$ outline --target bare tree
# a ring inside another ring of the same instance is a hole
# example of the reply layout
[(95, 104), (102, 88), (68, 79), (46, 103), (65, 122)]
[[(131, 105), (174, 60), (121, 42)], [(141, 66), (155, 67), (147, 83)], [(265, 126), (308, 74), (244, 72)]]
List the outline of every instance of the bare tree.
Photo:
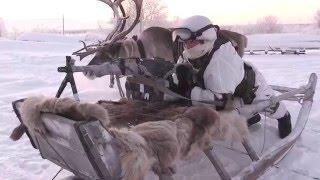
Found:
[(320, 28), (320, 9), (316, 12), (315, 16), (315, 20), (318, 27)]
[(281, 32), (282, 28), (280, 24), (279, 23), (278, 18), (275, 16), (270, 16), (272, 15), (264, 17), (262, 19), (257, 21), (256, 28), (259, 33), (276, 33)]
[(2, 18), (0, 18), (0, 37), (6, 36), (7, 34), (6, 28), (4, 22)]
[[(161, 0), (144, 0), (143, 2), (143, 6), (140, 18), (140, 24), (139, 22), (140, 31), (145, 28), (147, 27), (154, 26), (166, 26), (168, 25), (167, 14), (167, 8), (163, 3)], [(128, 20), (127, 18), (128, 24), (129, 24), (135, 16), (135, 10), (132, 1), (126, 1), (124, 4), (126, 10), (127, 16), (129, 16)]]

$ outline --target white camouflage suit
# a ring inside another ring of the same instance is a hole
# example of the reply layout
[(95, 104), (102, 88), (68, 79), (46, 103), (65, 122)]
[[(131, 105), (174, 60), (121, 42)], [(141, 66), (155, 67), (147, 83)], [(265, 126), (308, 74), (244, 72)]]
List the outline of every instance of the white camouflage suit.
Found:
[[(224, 94), (233, 94), (236, 88), (244, 78), (244, 61), (237, 53), (230, 41), (226, 43), (221, 45), (220, 48), (216, 50), (204, 72), (203, 77), (205, 89), (198, 87), (194, 87), (191, 92), (191, 99), (197, 101), (206, 101), (215, 99), (214, 94), (218, 97)], [(275, 94), (274, 92), (268, 84), (260, 72), (254, 67), (249, 63), (245, 62), (252, 67), (256, 76), (255, 82), (255, 86), (259, 88), (257, 90), (255, 93), (256, 97), (254, 98), (253, 103), (268, 99)], [(281, 118), (286, 114), (287, 110), (284, 104), (280, 103), (279, 107), (277, 108), (275, 112), (266, 112), (266, 115), (271, 118), (277, 119)], [(210, 36), (211, 42), (208, 42), (206, 46), (211, 46), (211, 49), (207, 47), (206, 51), (209, 52), (212, 50), (214, 42), (217, 38), (215, 29), (212, 29)], [(187, 58), (183, 59), (181, 56), (177, 63), (185, 63), (189, 62)], [(183, 57), (190, 57), (191, 52), (187, 52), (186, 49), (183, 53)], [(196, 51), (194, 50), (190, 49), (187, 51)], [(200, 21), (195, 23), (201, 23)], [(206, 35), (204, 32), (204, 36)]]

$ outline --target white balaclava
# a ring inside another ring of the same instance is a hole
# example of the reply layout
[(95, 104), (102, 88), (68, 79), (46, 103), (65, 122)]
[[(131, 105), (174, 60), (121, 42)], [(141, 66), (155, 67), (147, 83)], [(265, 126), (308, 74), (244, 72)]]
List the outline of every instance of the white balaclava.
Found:
[[(217, 34), (216, 31), (218, 31), (214, 28), (211, 28), (203, 32), (201, 36), (197, 37), (198, 40), (203, 40), (204, 42), (203, 44), (199, 44), (194, 47), (189, 49), (185, 49), (183, 53), (184, 57), (188, 58), (189, 59), (195, 59), (200, 57), (211, 51), (213, 47), (214, 43), (217, 38)], [(206, 17), (197, 15), (198, 16), (192, 16), (184, 20), (180, 26), (182, 28), (187, 28), (194, 32), (195, 32), (204, 27), (213, 23)]]

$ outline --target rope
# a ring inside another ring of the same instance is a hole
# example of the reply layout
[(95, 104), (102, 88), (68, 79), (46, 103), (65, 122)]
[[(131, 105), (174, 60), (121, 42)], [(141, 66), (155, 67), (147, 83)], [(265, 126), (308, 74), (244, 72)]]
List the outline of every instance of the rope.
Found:
[(63, 168), (61, 167), (60, 169), (51, 180), (53, 180), (62, 172)]

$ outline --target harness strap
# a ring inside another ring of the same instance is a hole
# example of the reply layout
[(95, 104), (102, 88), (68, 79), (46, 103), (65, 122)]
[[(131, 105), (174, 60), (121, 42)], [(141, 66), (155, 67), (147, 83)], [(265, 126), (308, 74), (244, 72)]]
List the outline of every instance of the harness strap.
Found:
[(181, 42), (177, 39), (173, 42), (173, 48), (172, 50), (173, 54), (173, 58), (175, 59), (173, 59), (176, 64), (180, 56), (183, 56), (182, 51), (183, 53), (184, 46), (183, 48), (183, 43)]
[(256, 75), (252, 67), (246, 63), (244, 63), (244, 68), (245, 72), (243, 80), (240, 83), (236, 88), (234, 94), (235, 97), (240, 97), (246, 105), (247, 104), (251, 104), (256, 96), (255, 93), (258, 87), (255, 87)]
[(144, 46), (142, 42), (140, 41), (142, 40), (137, 39), (136, 42), (138, 46), (139, 53), (141, 58), (146, 58), (146, 55)]
[[(141, 58), (146, 58), (146, 55), (144, 46), (142, 42), (141, 43), (141, 39), (140, 41), (137, 36), (134, 38), (133, 38), (136, 42), (138, 47), (139, 53)], [(144, 84), (137, 84), (139, 85), (140, 93), (144, 94), (144, 95), (145, 96), (145, 92)], [(149, 97), (144, 97), (143, 97), (145, 100), (146, 98), (149, 99)]]

